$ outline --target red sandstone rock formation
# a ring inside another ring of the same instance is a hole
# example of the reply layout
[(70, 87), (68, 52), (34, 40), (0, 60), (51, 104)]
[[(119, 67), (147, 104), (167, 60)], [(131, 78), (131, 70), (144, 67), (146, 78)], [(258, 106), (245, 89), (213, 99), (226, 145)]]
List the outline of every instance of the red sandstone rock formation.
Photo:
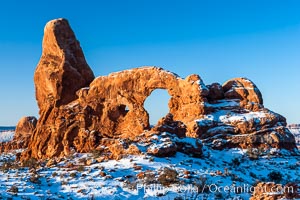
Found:
[(36, 97), (41, 114), (50, 107), (59, 107), (60, 105), (64, 105), (76, 99), (76, 91), (83, 87), (88, 86), (94, 78), (93, 72), (85, 61), (85, 58), (81, 48), (67, 20), (63, 19), (56, 19), (58, 20), (53, 20), (47, 23), (44, 30), (44, 34), (42, 51), (42, 55), (35, 71), (34, 77), (36, 92)]
[[(66, 105), (61, 105), (42, 112), (37, 129), (33, 137), (26, 155), (40, 158), (64, 155), (68, 154), (71, 148), (75, 148), (77, 151), (84, 152), (90, 151), (99, 145), (99, 140), (106, 137), (113, 138), (133, 138), (142, 133), (145, 129), (149, 129), (149, 117), (147, 112), (143, 106), (145, 100), (151, 93), (154, 89), (161, 88), (167, 89), (172, 98), (169, 103), (170, 111), (175, 119), (184, 123), (191, 130), (197, 125), (195, 119), (199, 118), (204, 111), (204, 104), (201, 103), (206, 101), (205, 96), (208, 93), (199, 76), (192, 75), (184, 80), (180, 78), (176, 75), (160, 68), (150, 67), (144, 67), (111, 74), (108, 76), (96, 78), (90, 85), (89, 88), (84, 88), (78, 91), (78, 99)], [(129, 111), (125, 110), (126, 106), (129, 107)]]
[(223, 88), (225, 99), (237, 99), (241, 100), (240, 102), (241, 106), (247, 109), (251, 110), (256, 111), (263, 107), (263, 99), (261, 93), (257, 87), (253, 82), (246, 78), (236, 78), (230, 80), (223, 84)]
[[(153, 131), (167, 131), (176, 134), (180, 137), (191, 137), (200, 138), (205, 142), (210, 143), (215, 148), (221, 148), (261, 146), (268, 148), (273, 147), (291, 149), (295, 148), (294, 138), (285, 127), (285, 118), (264, 108), (261, 94), (255, 84), (244, 78), (231, 79), (222, 86), (216, 83), (206, 87), (199, 75), (191, 75), (184, 79), (161, 68), (153, 67), (144, 67), (113, 73), (107, 76), (101, 76), (95, 79), (93, 73), (87, 64), (79, 44), (67, 21), (63, 19), (50, 21), (46, 26), (43, 42), (43, 52), (34, 76), (36, 91), (36, 97), (40, 110), (40, 117), (27, 149), (22, 155), (22, 159), (35, 158), (44, 158), (67, 155), (74, 150), (80, 152), (89, 152), (95, 149), (99, 149), (102, 145), (110, 145), (105, 142), (109, 140), (116, 144), (119, 139), (135, 141), (145, 130), (149, 130), (149, 116), (143, 105), (147, 97), (156, 89), (166, 89), (171, 97), (169, 102), (170, 114), (160, 122)], [(198, 156), (202, 154), (200, 142), (197, 147), (189, 148), (198, 152)], [(185, 149), (184, 143), (177, 142), (176, 150)]]

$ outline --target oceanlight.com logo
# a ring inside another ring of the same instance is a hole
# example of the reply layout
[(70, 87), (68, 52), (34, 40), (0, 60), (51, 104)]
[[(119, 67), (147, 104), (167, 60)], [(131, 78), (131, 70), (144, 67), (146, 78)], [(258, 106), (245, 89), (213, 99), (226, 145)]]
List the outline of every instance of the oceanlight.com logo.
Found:
[(205, 185), (202, 187), (198, 187), (195, 185), (190, 184), (186, 185), (173, 185), (168, 187), (158, 184), (149, 184), (151, 185), (138, 184), (137, 186), (137, 190), (139, 191), (143, 190), (144, 193), (149, 195), (164, 194), (168, 192), (172, 192), (189, 194), (210, 193), (230, 193), (239, 194), (246, 193), (275, 194), (282, 194), (286, 193), (293, 194), (298, 191), (294, 191), (294, 187), (290, 186), (282, 186), (266, 187), (268, 186), (260, 187), (255, 187), (251, 185), (245, 184), (238, 186), (233, 185), (227, 186), (220, 186), (216, 184), (210, 184)]
[(215, 184), (211, 184), (209, 185), (204, 185), (204, 187), (202, 189), (201, 193), (203, 193), (206, 191), (208, 191), (210, 193), (224, 193), (222, 192), (229, 193), (241, 194), (244, 193), (260, 193), (267, 194), (274, 193), (279, 194), (288, 193), (293, 194), (294, 192), (294, 187), (290, 186), (283, 186), (285, 187), (279, 186), (275, 186), (269, 187), (265, 186), (261, 187), (255, 187), (251, 185), (245, 184), (243, 184), (239, 186), (234, 185), (226, 186), (219, 186)]

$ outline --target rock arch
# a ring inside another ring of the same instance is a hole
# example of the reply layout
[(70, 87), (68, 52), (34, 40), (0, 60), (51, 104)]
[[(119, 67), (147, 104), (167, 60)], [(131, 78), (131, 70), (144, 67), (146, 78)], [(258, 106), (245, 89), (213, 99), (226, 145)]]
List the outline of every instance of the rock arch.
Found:
[[(94, 110), (97, 110), (97, 105), (102, 104), (102, 114), (99, 120), (99, 128), (108, 135), (136, 135), (140, 133), (145, 129), (149, 128), (149, 116), (143, 105), (147, 97), (156, 89), (163, 89), (167, 90), (170, 96), (169, 106), (170, 112), (174, 117), (174, 120), (178, 120), (187, 124), (204, 114), (204, 104), (200, 103), (205, 101), (208, 92), (201, 79), (198, 75), (192, 75), (184, 79), (175, 74), (158, 67), (142, 67), (137, 69), (126, 70), (121, 72), (113, 73), (107, 76), (102, 76), (97, 78), (90, 84), (90, 88), (82, 103), (86, 102), (90, 102), (89, 106)], [(125, 105), (129, 107), (129, 111), (124, 118), (121, 112), (118, 113), (119, 107)], [(112, 113), (120, 117), (120, 120), (113, 120), (113, 126), (111, 122), (111, 117)]]

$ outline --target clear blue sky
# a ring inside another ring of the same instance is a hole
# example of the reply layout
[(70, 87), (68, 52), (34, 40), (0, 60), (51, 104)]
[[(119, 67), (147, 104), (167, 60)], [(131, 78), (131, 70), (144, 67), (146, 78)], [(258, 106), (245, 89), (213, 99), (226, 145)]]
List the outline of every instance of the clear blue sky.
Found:
[[(205, 0), (191, 1), (133, 0), (106, 1), (102, 0), (68, 1), (49, 0), (39, 1), (18, 1), (12, 0), (1, 2), (0, 11), (1, 24), (0, 33), (0, 63), (1, 75), (0, 88), (1, 92), (0, 105), (0, 125), (14, 125), (20, 117), (27, 115), (38, 115), (34, 94), (33, 75), (41, 53), (41, 43), (45, 23), (51, 19), (63, 17), (68, 19), (80, 42), (84, 51), (88, 62), (96, 76), (105, 75), (111, 72), (146, 65), (155, 65), (173, 71), (183, 77), (193, 73), (199, 74), (207, 85), (215, 81), (222, 83), (233, 77), (247, 77), (254, 81), (263, 93), (265, 106), (285, 116), (290, 124), (300, 122), (300, 1), (264, 0)], [(167, 94), (154, 99), (150, 109), (159, 114), (166, 106)]]

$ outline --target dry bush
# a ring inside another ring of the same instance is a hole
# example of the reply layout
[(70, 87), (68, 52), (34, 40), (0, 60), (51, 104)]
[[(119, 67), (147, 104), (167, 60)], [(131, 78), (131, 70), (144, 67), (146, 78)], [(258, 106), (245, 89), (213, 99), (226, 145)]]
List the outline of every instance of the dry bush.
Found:
[(18, 169), (19, 167), (19, 166), (15, 161), (11, 160), (5, 160), (0, 167), (0, 170), (4, 172), (6, 172), (10, 170), (11, 169)]
[(30, 176), (29, 181), (32, 183), (37, 184), (41, 184), (40, 176), (36, 174), (34, 174)]
[(18, 187), (14, 185), (12, 186), (11, 187), (11, 188), (6, 191), (9, 192), (16, 194), (18, 193)]
[(23, 160), (22, 165), (23, 167), (27, 167), (31, 169), (32, 168), (37, 168), (39, 165), (38, 161), (36, 160), (38, 159), (32, 158), (29, 159), (24, 161)]
[(159, 175), (158, 179), (159, 183), (163, 185), (164, 186), (169, 186), (171, 184), (178, 182), (178, 174), (176, 170), (166, 167), (162, 170), (164, 171)]

